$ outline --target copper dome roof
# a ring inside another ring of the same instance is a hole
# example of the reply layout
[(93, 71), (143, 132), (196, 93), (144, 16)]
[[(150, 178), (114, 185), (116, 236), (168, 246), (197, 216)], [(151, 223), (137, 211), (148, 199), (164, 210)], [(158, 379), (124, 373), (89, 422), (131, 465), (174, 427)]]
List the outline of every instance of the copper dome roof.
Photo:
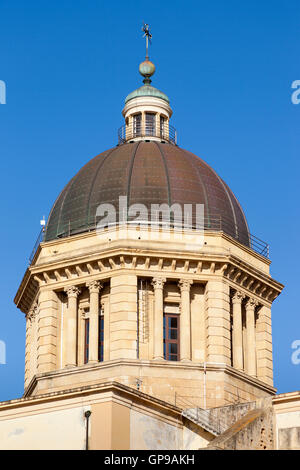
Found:
[(171, 144), (153, 141), (141, 141), (121, 145), (100, 154), (88, 162), (69, 182), (58, 197), (51, 211), (46, 228), (45, 241), (67, 236), (95, 229), (95, 218), (97, 207), (103, 203), (109, 203), (118, 208), (119, 196), (127, 196), (128, 206), (137, 203), (144, 204), (149, 210), (152, 204), (204, 204), (205, 228), (215, 231), (221, 230), (249, 247), (249, 233), (245, 216), (235, 196), (225, 183), (208, 164), (190, 152)]

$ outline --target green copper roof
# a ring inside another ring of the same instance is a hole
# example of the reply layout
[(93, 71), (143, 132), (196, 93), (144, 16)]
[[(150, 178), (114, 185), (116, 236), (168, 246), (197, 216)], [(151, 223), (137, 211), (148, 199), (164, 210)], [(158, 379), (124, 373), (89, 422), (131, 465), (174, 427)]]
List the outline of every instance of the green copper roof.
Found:
[(168, 103), (169, 103), (169, 99), (166, 94), (165, 94), (156, 88), (148, 84), (146, 84), (130, 93), (126, 98), (125, 100), (125, 104), (130, 100), (136, 98), (144, 96), (150, 96), (162, 99)]

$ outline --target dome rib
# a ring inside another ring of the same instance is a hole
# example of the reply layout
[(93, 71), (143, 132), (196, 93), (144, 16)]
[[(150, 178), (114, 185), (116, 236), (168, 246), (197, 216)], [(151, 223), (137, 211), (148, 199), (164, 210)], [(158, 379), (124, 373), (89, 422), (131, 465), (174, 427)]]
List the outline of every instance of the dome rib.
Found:
[(57, 236), (59, 235), (58, 231), (61, 223), (61, 221), (63, 209), (67, 195), (68, 195), (79, 173), (77, 173), (72, 179), (68, 185), (69, 187), (66, 188), (66, 191), (64, 195), (63, 200), (61, 204), (59, 213), (57, 226), (56, 235)]
[(158, 144), (156, 141), (155, 143), (159, 150), (163, 163), (165, 171), (167, 183), (168, 191), (168, 203), (170, 207), (172, 204), (171, 190), (170, 183), (170, 178), (167, 165), (165, 156), (161, 147), (161, 144)]
[(87, 213), (86, 220), (87, 224), (89, 223), (90, 209), (90, 203), (91, 197), (94, 187), (96, 180), (100, 170), (103, 166), (108, 157), (118, 148), (116, 147), (108, 151), (108, 152), (106, 156), (99, 161), (99, 164), (94, 176), (93, 180), (92, 180), (88, 197), (87, 202)]
[[(72, 183), (73, 179), (73, 177), (62, 190), (59, 194), (54, 203), (50, 212), (48, 220), (52, 219), (54, 213), (57, 208), (57, 206), (59, 206), (58, 209), (59, 214), (58, 215), (58, 220), (56, 228), (55, 239), (57, 236), (57, 232), (59, 225), (59, 220), (61, 212), (61, 206), (65, 198), (67, 193), (68, 188)], [(61, 197), (63, 197), (62, 201), (60, 201)], [(47, 224), (47, 229), (49, 225), (50, 224)]]
[(207, 215), (208, 221), (210, 224), (210, 212), (207, 193), (206, 187), (203, 181), (202, 177), (200, 173), (199, 168), (196, 164), (195, 166), (194, 163), (190, 157), (189, 153), (184, 151), (180, 148), (181, 152), (185, 159), (187, 159), (188, 156), (188, 158), (193, 167), (196, 171), (199, 179), (201, 183), (205, 200), (205, 206), (207, 210)]
[(128, 176), (127, 187), (127, 211), (130, 204), (131, 183), (131, 182), (134, 164), (135, 159), (140, 142), (138, 142), (135, 146), (131, 159), (130, 164)]
[(212, 167), (210, 167), (213, 172), (221, 184), (227, 197), (228, 198), (234, 220), (235, 226), (235, 234), (237, 238), (238, 236), (238, 229), (236, 217), (233, 205), (226, 186), (223, 181), (215, 171)]

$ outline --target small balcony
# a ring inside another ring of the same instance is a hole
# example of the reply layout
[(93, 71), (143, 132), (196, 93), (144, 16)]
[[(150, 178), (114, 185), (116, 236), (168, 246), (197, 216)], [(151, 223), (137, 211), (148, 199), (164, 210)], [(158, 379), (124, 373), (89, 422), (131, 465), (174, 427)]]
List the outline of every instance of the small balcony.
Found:
[(177, 130), (172, 126), (168, 124), (164, 124), (163, 126), (158, 126), (150, 124), (145, 123), (144, 126), (142, 123), (138, 125), (135, 122), (130, 125), (125, 125), (121, 126), (118, 130), (118, 141), (119, 145), (130, 141), (147, 139), (152, 140), (156, 140), (165, 141), (177, 145)]

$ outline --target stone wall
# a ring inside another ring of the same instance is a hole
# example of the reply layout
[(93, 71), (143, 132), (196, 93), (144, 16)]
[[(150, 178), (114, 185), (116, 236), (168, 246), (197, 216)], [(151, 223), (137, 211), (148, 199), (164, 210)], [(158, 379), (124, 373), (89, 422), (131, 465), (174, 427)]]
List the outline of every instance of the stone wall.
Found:
[(278, 432), (278, 449), (281, 450), (300, 450), (300, 427), (290, 427), (292, 428), (279, 429)]

